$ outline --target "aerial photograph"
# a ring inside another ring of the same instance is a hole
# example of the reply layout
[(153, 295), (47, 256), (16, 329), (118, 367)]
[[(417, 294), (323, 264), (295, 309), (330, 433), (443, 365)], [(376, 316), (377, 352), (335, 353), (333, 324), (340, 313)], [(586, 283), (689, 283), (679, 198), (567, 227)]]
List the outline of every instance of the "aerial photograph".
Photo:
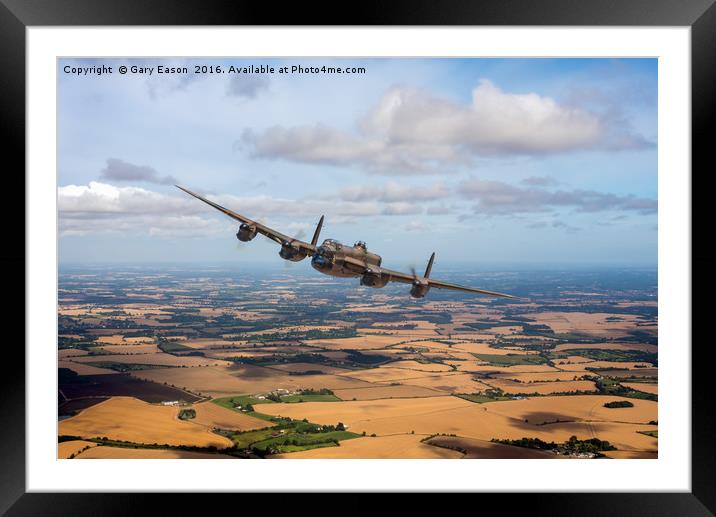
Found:
[(57, 60), (58, 307), (57, 354), (57, 459), (654, 459), (658, 457), (657, 60), (624, 58), (70, 58)]

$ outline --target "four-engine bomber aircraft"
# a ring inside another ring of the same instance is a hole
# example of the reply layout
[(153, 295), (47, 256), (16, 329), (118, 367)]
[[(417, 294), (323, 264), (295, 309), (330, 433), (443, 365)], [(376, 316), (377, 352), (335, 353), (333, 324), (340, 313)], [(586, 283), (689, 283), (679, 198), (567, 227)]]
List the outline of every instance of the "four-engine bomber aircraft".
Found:
[(261, 234), (281, 245), (280, 257), (286, 260), (297, 262), (311, 255), (311, 266), (322, 273), (336, 277), (360, 277), (360, 285), (378, 288), (384, 287), (388, 282), (398, 282), (412, 285), (410, 295), (415, 298), (423, 298), (431, 288), (447, 289), (507, 298), (515, 298), (510, 295), (438, 281), (430, 278), (435, 252), (429, 259), (424, 275), (420, 276), (414, 271), (410, 275), (381, 267), (381, 256), (368, 251), (365, 242), (359, 241), (353, 246), (344, 245), (333, 239), (327, 239), (318, 247), (317, 243), (324, 219), (320, 218), (312, 239), (309, 243), (285, 235), (268, 227), (225, 208), (197, 194), (177, 185), (179, 189), (210, 205), (241, 223), (237, 235), (238, 240), (245, 242), (251, 241), (257, 234)]

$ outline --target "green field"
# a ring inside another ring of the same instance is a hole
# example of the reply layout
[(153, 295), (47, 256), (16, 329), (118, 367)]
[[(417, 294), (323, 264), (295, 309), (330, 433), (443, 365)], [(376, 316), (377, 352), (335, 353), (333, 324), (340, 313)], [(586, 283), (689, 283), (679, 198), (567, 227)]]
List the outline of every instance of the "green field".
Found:
[(527, 354), (509, 354), (505, 355), (493, 354), (482, 354), (472, 353), (473, 356), (482, 361), (487, 362), (492, 365), (502, 366), (523, 365), (530, 365), (543, 364), (547, 362), (547, 359), (539, 355)]
[(163, 352), (171, 354), (177, 352), (182, 352), (193, 351), (196, 349), (180, 344), (180, 343), (163, 340), (158, 341), (158, 348), (162, 350)]
[(321, 426), (305, 421), (285, 419), (280, 419), (275, 426), (267, 428), (243, 432), (225, 434), (234, 441), (236, 449), (250, 449), (261, 455), (283, 452), (293, 452), (315, 448), (338, 445), (338, 441), (356, 438), (362, 435), (338, 429), (333, 426)]
[(313, 394), (303, 395), (298, 394), (294, 395), (281, 396), (281, 402), (289, 403), (312, 402), (331, 402), (340, 401), (342, 400), (332, 394)]

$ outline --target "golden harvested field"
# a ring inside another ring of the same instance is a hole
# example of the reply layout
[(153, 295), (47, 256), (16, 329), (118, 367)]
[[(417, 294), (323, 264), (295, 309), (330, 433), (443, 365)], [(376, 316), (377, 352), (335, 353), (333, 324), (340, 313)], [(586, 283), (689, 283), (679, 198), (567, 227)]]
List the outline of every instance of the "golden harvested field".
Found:
[(136, 371), (131, 374), (137, 377), (187, 388), (193, 392), (218, 397), (240, 394), (250, 394), (263, 393), (280, 389), (294, 390), (311, 388), (316, 389), (324, 388), (335, 389), (371, 386), (370, 384), (354, 379), (338, 375), (321, 375), (291, 376), (285, 373), (258, 366), (244, 365), (240, 367), (232, 367), (220, 366), (201, 368), (173, 368)]
[(489, 364), (475, 359), (467, 360), (444, 361), (447, 363), (455, 365), (458, 371), (463, 372), (472, 372), (485, 373), (484, 365), (485, 366)]
[(277, 333), (306, 332), (314, 330), (315, 331), (328, 331), (337, 329), (339, 327), (327, 325), (300, 325), (296, 326), (289, 326), (273, 327), (268, 329), (248, 332), (245, 333), (246, 335), (255, 336)]
[[(618, 338), (626, 336), (629, 330), (634, 329), (640, 320), (636, 315), (602, 313), (569, 312), (543, 312), (537, 313), (524, 314), (525, 317), (532, 318), (538, 324), (548, 325), (556, 333), (573, 333), (604, 336), (602, 337)], [(619, 318), (615, 321), (608, 321), (607, 318)]]
[(181, 341), (181, 344), (188, 347), (198, 349), (210, 348), (215, 347), (230, 347), (245, 343), (245, 341), (236, 341), (224, 340), (199, 338), (197, 339), (186, 339)]
[(622, 385), (628, 388), (638, 391), (654, 394), (658, 394), (658, 385), (650, 383), (637, 383), (623, 382)]
[(272, 456), (276, 458), (305, 459), (355, 458), (373, 459), (400, 459), (404, 458), (418, 459), (460, 458), (464, 455), (457, 451), (432, 446), (419, 442), (423, 436), (407, 434), (403, 435), (376, 437), (364, 437), (343, 441), (339, 447), (327, 447)]
[(81, 349), (63, 349), (58, 351), (58, 360), (64, 360), (73, 357), (77, 357), (87, 355), (88, 351)]
[(425, 363), (409, 360), (404, 360), (400, 361), (392, 362), (380, 367), (382, 368), (416, 370), (416, 371), (431, 372), (444, 372), (451, 371), (450, 367), (446, 365), (433, 363)]
[(559, 360), (555, 361), (556, 368), (565, 371), (589, 373), (587, 368), (600, 368), (625, 369), (629, 370), (636, 369), (642, 369), (654, 366), (649, 363), (641, 362), (623, 362), (601, 361), (595, 361), (575, 363), (568, 363), (562, 364)]
[[(513, 439), (532, 437), (550, 441), (564, 442), (574, 435), (581, 439), (597, 438), (610, 441), (622, 450), (656, 450), (656, 439), (638, 433), (637, 431), (653, 429), (653, 426), (635, 423), (620, 423), (598, 420), (602, 415), (599, 410), (583, 400), (571, 403), (575, 411), (567, 412), (562, 410), (557, 399), (567, 400), (580, 398), (614, 400), (619, 397), (584, 396), (580, 397), (541, 397), (519, 401), (494, 402), (483, 404), (475, 404), (456, 397), (437, 397), (417, 399), (385, 399), (377, 401), (362, 401), (334, 403), (270, 404), (261, 410), (267, 413), (295, 418), (307, 418), (311, 421), (323, 424), (343, 422), (352, 432), (382, 435), (405, 433), (428, 434), (442, 433), (488, 441), (494, 438)], [(627, 413), (606, 417), (623, 421), (631, 418), (641, 421), (642, 416), (656, 415), (656, 404), (652, 402), (653, 407), (637, 405), (633, 408), (623, 408)], [(558, 419), (571, 421), (537, 426), (530, 419), (540, 423)], [(593, 418), (586, 421), (577, 421), (580, 413)], [(506, 409), (513, 404), (518, 405), (513, 409)], [(530, 408), (529, 404), (537, 402), (534, 408)], [(551, 408), (545, 403), (552, 400)], [(602, 407), (603, 411), (615, 411)]]
[(470, 341), (483, 341), (487, 342), (495, 338), (495, 335), (482, 332), (457, 332), (451, 334), (451, 339), (455, 340), (460, 339)]
[(204, 352), (205, 356), (218, 359), (239, 358), (244, 357), (248, 358), (253, 357), (264, 357), (269, 356), (274, 353), (270, 351), (255, 351), (252, 349), (248, 349), (245, 351), (224, 351), (220, 350), (208, 351)]
[(430, 372), (426, 372), (422, 371), (380, 367), (362, 370), (358, 370), (340, 374), (340, 376), (353, 378), (368, 382), (379, 382), (383, 383), (396, 382), (403, 382), (412, 379), (434, 375)]
[(85, 438), (100, 437), (148, 444), (191, 445), (203, 447), (212, 446), (220, 448), (230, 447), (233, 442), (227, 438), (212, 433), (202, 426), (186, 421), (182, 421), (177, 418), (177, 407), (153, 405), (131, 397), (112, 397), (107, 400), (83, 410), (77, 415), (59, 422), (59, 434), (77, 436)]
[[(340, 421), (349, 426), (350, 431), (360, 433), (364, 430), (369, 434), (376, 431), (372, 430), (371, 423), (376, 423), (388, 420), (402, 420), (413, 415), (439, 415), (447, 410), (457, 408), (472, 407), (477, 405), (459, 398), (448, 396), (441, 397), (396, 399), (385, 399), (369, 401), (351, 401), (327, 403), (317, 402), (306, 402), (299, 404), (278, 403), (274, 404), (268, 404), (262, 407), (262, 412), (276, 416), (278, 415), (301, 419), (305, 417), (310, 421), (321, 424), (330, 424)], [(410, 433), (411, 429), (395, 430), (394, 433)], [(432, 431), (419, 431), (426, 435)], [(416, 433), (420, 432), (415, 428)]]
[(462, 350), (467, 352), (474, 353), (496, 355), (521, 354), (533, 354), (537, 352), (529, 352), (512, 348), (511, 349), (490, 347), (487, 343), (461, 343), (454, 345), (454, 349)]
[(608, 451), (604, 452), (605, 456), (615, 459), (658, 459), (658, 453), (656, 450), (652, 451), (621, 451)]
[(446, 373), (448, 374), (433, 375), (403, 381), (407, 385), (420, 386), (441, 391), (447, 393), (472, 393), (484, 391), (490, 387), (488, 385), (474, 378), (471, 374), (457, 373)]
[(80, 451), (86, 447), (95, 447), (97, 443), (81, 440), (73, 440), (71, 441), (60, 442), (58, 445), (58, 459), (68, 459), (71, 455), (75, 455)]
[(484, 332), (489, 333), (495, 335), (505, 335), (517, 333), (524, 331), (522, 326), (497, 326), (485, 329)]
[(529, 394), (536, 393), (545, 395), (555, 393), (562, 393), (576, 391), (598, 391), (593, 381), (562, 381), (521, 383), (506, 379), (490, 379), (482, 381), (494, 388), (498, 388), (508, 394), (529, 393)]
[[(560, 420), (611, 421), (638, 423), (645, 423), (658, 420), (658, 402), (636, 399), (629, 399), (617, 396), (599, 395), (582, 395), (578, 396), (538, 397), (522, 400), (491, 402), (483, 404), (490, 411), (533, 424), (538, 424)], [(633, 408), (603, 408), (605, 402), (626, 400), (634, 404)]]
[(488, 441), (456, 436), (437, 436), (426, 441), (430, 444), (440, 445), (446, 447), (458, 447), (467, 451), (462, 457), (469, 459), (562, 459), (566, 457), (557, 455), (551, 452), (525, 448), (501, 444)]
[(124, 340), (124, 336), (121, 334), (113, 334), (115, 335), (110, 335), (98, 337), (95, 341), (96, 343), (111, 344), (109, 345), (125, 344)]
[(244, 431), (268, 427), (274, 424), (242, 413), (237, 411), (233, 411), (208, 401), (193, 405), (192, 407), (196, 412), (196, 417), (188, 421), (211, 428), (231, 429), (229, 430)]
[(148, 344), (135, 344), (113, 345), (106, 345), (99, 348), (104, 351), (114, 354), (155, 354), (161, 352), (156, 344), (146, 343)]
[(286, 363), (284, 364), (273, 365), (269, 367), (272, 369), (279, 370), (285, 372), (296, 372), (319, 371), (326, 373), (344, 373), (350, 371), (345, 368), (342, 368), (325, 365), (309, 363)]
[(387, 398), (431, 397), (432, 396), (444, 396), (444, 392), (418, 386), (404, 385), (389, 386), (380, 386), (361, 388), (334, 390), (334, 394), (342, 400), (371, 400)]
[(650, 344), (626, 343), (563, 343), (555, 346), (553, 351), (558, 352), (568, 350), (591, 349), (618, 350), (637, 350), (652, 353), (658, 353), (658, 346)]
[(133, 364), (140, 364), (172, 366), (183, 366), (190, 367), (207, 366), (228, 365), (232, 363), (217, 359), (213, 359), (204, 357), (182, 356), (176, 356), (160, 352), (160, 353), (141, 354), (131, 355), (112, 355), (88, 356), (74, 359), (77, 362), (111, 362)]
[(367, 335), (349, 338), (325, 339), (305, 340), (304, 343), (310, 346), (318, 346), (338, 350), (349, 349), (364, 350), (379, 349), (389, 345), (397, 344), (406, 340), (404, 336)]
[(71, 370), (75, 372), (80, 375), (91, 375), (114, 374), (119, 373), (113, 370), (104, 368), (100, 368), (93, 366), (67, 360), (59, 360), (58, 363), (58, 368), (66, 368)]
[(518, 373), (541, 372), (553, 372), (560, 371), (558, 369), (545, 364), (539, 364), (535, 365), (529, 364), (506, 366), (501, 366), (485, 364), (486, 365), (478, 365), (472, 368), (471, 371), (482, 372)]
[(231, 456), (220, 454), (215, 454), (166, 449), (138, 449), (118, 447), (100, 446), (88, 450), (77, 456), (76, 459), (235, 459)]
[(498, 373), (493, 375), (493, 377), (498, 378), (511, 379), (525, 383), (535, 382), (558, 381), (571, 381), (583, 374), (576, 372), (567, 372), (557, 371), (555, 372), (518, 373)]

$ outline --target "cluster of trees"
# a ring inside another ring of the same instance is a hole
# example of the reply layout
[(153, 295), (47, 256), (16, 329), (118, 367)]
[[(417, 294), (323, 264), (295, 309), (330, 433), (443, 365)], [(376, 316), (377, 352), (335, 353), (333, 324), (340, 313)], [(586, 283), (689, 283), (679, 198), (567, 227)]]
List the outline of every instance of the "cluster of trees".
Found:
[(299, 390), (298, 394), (301, 395), (334, 395), (333, 391), (327, 388), (322, 388), (317, 390), (313, 389), (305, 389)]
[(604, 404), (603, 406), (607, 408), (621, 408), (634, 407), (633, 403), (629, 401), (612, 401)]
[(178, 418), (182, 420), (194, 419), (196, 417), (196, 413), (195, 409), (181, 409), (179, 413)]
[(546, 442), (538, 438), (522, 438), (517, 440), (501, 439), (491, 439), (492, 442), (528, 448), (553, 451), (559, 454), (574, 455), (588, 454), (597, 457), (601, 457), (603, 451), (612, 451), (617, 449), (607, 441), (604, 441), (597, 438), (593, 438), (586, 440), (580, 440), (574, 435), (565, 442), (561, 444), (553, 442)]

